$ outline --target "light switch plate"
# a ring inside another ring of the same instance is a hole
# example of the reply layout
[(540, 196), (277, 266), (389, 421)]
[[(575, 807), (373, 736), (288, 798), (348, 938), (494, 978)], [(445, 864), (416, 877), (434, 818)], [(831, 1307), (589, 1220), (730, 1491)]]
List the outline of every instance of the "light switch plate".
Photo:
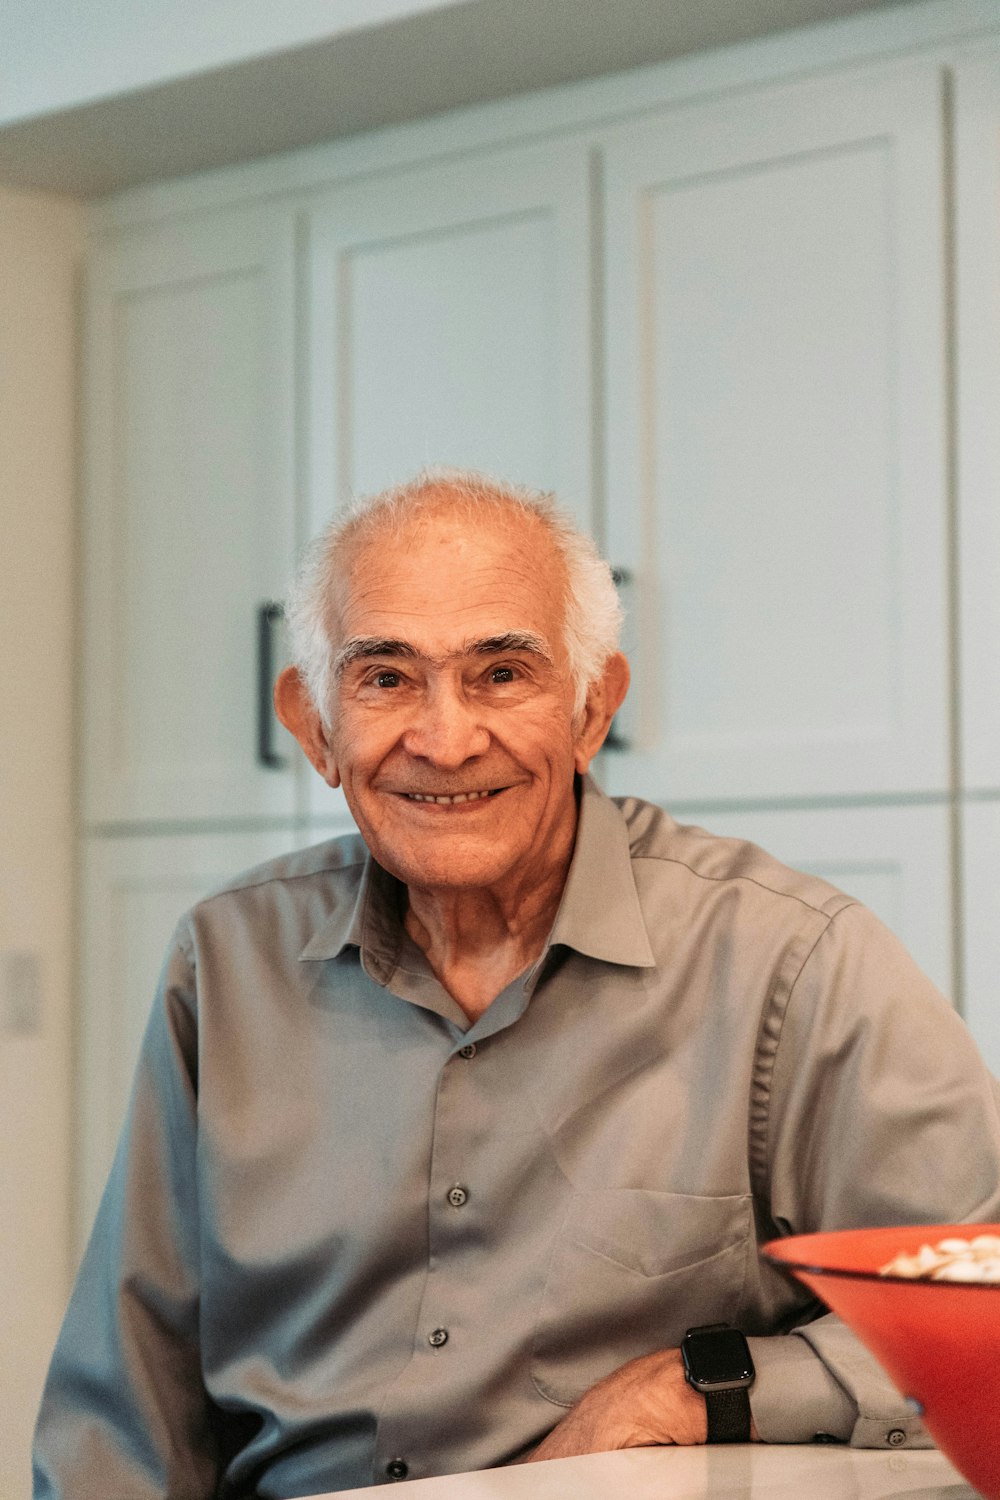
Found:
[(40, 1031), (42, 1011), (40, 961), (38, 954), (24, 951), (9, 951), (0, 955), (0, 1031), (7, 1036), (35, 1035)]

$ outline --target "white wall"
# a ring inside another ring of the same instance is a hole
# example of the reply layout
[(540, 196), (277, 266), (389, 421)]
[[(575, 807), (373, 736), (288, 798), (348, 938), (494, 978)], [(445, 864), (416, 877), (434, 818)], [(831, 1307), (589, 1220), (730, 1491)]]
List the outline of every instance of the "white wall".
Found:
[[(27, 1451), (44, 1370), (67, 1296), (69, 1240), (73, 808), (75, 321), (77, 271), (82, 244), (82, 210), (66, 201), (0, 190), (0, 809), (0, 1217), (0, 1287), (3, 1299), (0, 1344), (0, 1500), (23, 1500), (30, 1491)], [(38, 964), (38, 1015), (30, 1015), (31, 990), (12, 990), (12, 954)]]

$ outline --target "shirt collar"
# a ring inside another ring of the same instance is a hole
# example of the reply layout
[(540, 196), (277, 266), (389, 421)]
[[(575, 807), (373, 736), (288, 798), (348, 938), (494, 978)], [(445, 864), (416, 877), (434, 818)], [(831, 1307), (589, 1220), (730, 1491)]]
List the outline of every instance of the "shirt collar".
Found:
[(336, 957), (351, 945), (360, 949), (364, 958), (371, 955), (376, 978), (385, 983), (382, 968), (387, 964), (390, 972), (399, 949), (402, 934), (398, 882), (375, 861), (369, 852), (362, 866), (354, 899), (341, 902), (319, 928), (299, 955), (301, 960), (323, 960)]
[(618, 806), (607, 797), (589, 775), (583, 778), (576, 838), (569, 873), (547, 946), (562, 944), (581, 953), (606, 962), (637, 967), (654, 967), (655, 963), (633, 875), (628, 827)]
[[(636, 967), (651, 967), (655, 964), (632, 872), (628, 827), (618, 808), (587, 775), (582, 782), (577, 832), (569, 872), (547, 947), (559, 944), (602, 961)], [(401, 942), (399, 883), (369, 856), (364, 862), (354, 902), (345, 901), (326, 919), (299, 956), (304, 961), (334, 958), (350, 945), (358, 948), (372, 977), (385, 984), (395, 965)]]

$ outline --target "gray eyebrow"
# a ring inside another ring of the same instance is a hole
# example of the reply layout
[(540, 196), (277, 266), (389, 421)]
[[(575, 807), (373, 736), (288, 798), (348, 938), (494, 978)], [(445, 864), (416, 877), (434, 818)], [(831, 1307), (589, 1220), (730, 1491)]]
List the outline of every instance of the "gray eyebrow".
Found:
[(356, 637), (347, 641), (335, 655), (333, 665), (334, 676), (339, 676), (347, 666), (355, 660), (390, 657), (416, 658), (418, 654), (414, 647), (406, 642), (389, 638), (373, 637)]
[[(466, 642), (461, 649), (440, 660), (445, 661), (463, 655), (490, 656), (513, 652), (531, 653), (552, 665), (553, 659), (547, 643), (541, 635), (531, 631), (511, 631)], [(339, 677), (352, 662), (359, 660), (390, 658), (418, 659), (421, 654), (408, 642), (391, 638), (373, 637), (356, 637), (347, 641), (335, 655), (333, 666), (334, 675)]]
[(510, 652), (521, 652), (539, 656), (552, 665), (552, 655), (544, 638), (535, 632), (527, 631), (512, 631), (473, 641), (466, 646), (465, 652), (478, 655), (500, 655)]

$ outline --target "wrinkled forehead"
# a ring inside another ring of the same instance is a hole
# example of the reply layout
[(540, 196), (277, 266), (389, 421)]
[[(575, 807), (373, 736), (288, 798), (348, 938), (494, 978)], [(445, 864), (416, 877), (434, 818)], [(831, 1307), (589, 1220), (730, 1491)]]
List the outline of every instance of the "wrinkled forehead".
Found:
[(543, 635), (557, 655), (562, 651), (566, 570), (543, 521), (517, 513), (499, 513), (488, 507), (478, 516), (444, 505), (396, 525), (377, 525), (346, 540), (335, 576), (330, 622), (334, 647), (357, 635), (385, 634), (451, 650), (458, 638), (521, 630)]

